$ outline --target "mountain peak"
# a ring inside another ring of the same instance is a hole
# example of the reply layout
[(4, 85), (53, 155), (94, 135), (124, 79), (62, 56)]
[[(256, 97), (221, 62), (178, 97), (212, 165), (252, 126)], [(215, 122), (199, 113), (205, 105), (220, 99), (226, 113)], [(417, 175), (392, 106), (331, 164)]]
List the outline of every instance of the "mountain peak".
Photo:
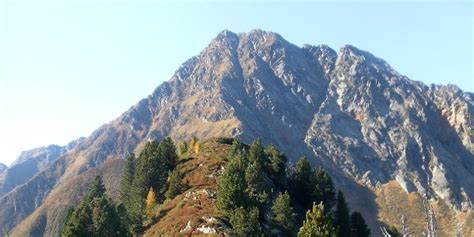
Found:
[[(48, 153), (30, 152), (51, 161), (45, 170), (29, 179), (14, 192), (10, 192), (0, 200), (0, 226), (15, 233), (39, 225), (45, 236), (57, 236), (67, 212), (65, 205), (55, 206), (57, 199), (71, 207), (77, 204), (77, 196), (82, 195), (79, 184), (71, 186), (72, 182), (80, 182), (96, 172), (110, 172), (105, 176), (109, 185), (119, 183), (120, 158), (141, 150), (146, 141), (168, 137), (181, 141), (196, 137), (202, 139), (217, 137), (237, 137), (247, 143), (259, 136), (264, 144), (273, 144), (294, 162), (300, 154), (329, 171), (339, 188), (348, 193), (348, 203), (372, 219), (371, 227), (380, 228), (376, 218), (396, 224), (401, 213), (422, 214), (423, 206), (406, 206), (406, 201), (417, 195), (439, 201), (453, 217), (464, 210), (472, 211), (474, 192), (473, 178), (474, 156), (473, 140), (471, 135), (473, 111), (472, 93), (463, 94), (447, 87), (434, 87), (429, 90), (394, 71), (385, 61), (351, 45), (345, 45), (337, 52), (326, 45), (297, 47), (278, 34), (258, 29), (239, 34), (228, 30), (221, 31), (201, 53), (185, 62), (171, 79), (158, 87), (151, 96), (141, 101), (118, 119), (101, 127), (73, 149), (61, 149), (66, 153), (53, 156)], [(409, 225), (415, 235), (421, 235), (420, 223), (425, 217), (416, 216)], [(463, 223), (464, 219), (447, 218), (439, 220), (440, 226), (446, 226), (452, 221)], [(401, 190), (392, 195), (387, 192), (393, 190), (393, 184)], [(25, 236), (28, 234), (12, 234), (12, 236)], [(447, 232), (456, 227), (447, 227)]]
[(4, 164), (2, 163), (0, 163), (0, 173), (4, 172), (8, 167)]
[(224, 41), (231, 41), (238, 40), (238, 35), (235, 33), (229, 30), (225, 29), (218, 33), (218, 34), (214, 39), (213, 41), (223, 42)]
[(346, 60), (352, 58), (367, 58), (365, 57), (369, 55), (372, 57), (374, 56), (365, 51), (361, 50), (354, 46), (347, 44), (345, 45), (344, 45), (339, 49), (339, 53), (338, 53), (340, 57)]
[(265, 31), (260, 29), (255, 29), (249, 32), (239, 34), (239, 38), (245, 40), (250, 43), (254, 45), (254, 48), (261, 47), (263, 47), (275, 44), (281, 44), (281, 43), (285, 44), (289, 44), (282, 36), (277, 33), (269, 31)]

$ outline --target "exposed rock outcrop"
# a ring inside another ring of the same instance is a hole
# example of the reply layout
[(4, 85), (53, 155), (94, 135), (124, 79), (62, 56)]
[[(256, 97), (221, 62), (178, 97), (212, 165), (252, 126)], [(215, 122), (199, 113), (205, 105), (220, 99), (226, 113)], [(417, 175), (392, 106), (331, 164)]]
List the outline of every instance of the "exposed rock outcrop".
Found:
[[(141, 101), (115, 120), (101, 127), (73, 149), (69, 150), (15, 191), (0, 198), (0, 225), (9, 230), (16, 226), (14, 234), (42, 221), (41, 216), (47, 216), (43, 234), (57, 237), (63, 224), (48, 219), (63, 219), (67, 211), (53, 205), (58, 190), (64, 190), (64, 185), (77, 176), (107, 165), (112, 160), (123, 158), (130, 153), (139, 151), (145, 141), (163, 138), (167, 136), (180, 140), (196, 137), (237, 136), (247, 143), (259, 135), (265, 144), (275, 144), (293, 160), (303, 153), (312, 159), (313, 163), (324, 166), (331, 174), (339, 187), (352, 194), (348, 200), (353, 208), (362, 212), (369, 221), (375, 233), (378, 228), (377, 216), (382, 221), (392, 221), (386, 213), (377, 213), (381, 210), (390, 212), (390, 208), (376, 209), (377, 205), (405, 205), (401, 203), (382, 204), (377, 196), (389, 184), (398, 183), (407, 196), (413, 194), (448, 206), (449, 213), (470, 215), (474, 196), (473, 101), (473, 96), (453, 86), (428, 86), (399, 74), (385, 62), (369, 53), (348, 45), (343, 47), (337, 52), (325, 45), (297, 47), (275, 33), (257, 30), (247, 33), (237, 34), (224, 30), (198, 55), (185, 62), (170, 80), (162, 84), (149, 96)], [(456, 222), (468, 220), (455, 218), (442, 227), (445, 235), (452, 235)], [(77, 202), (77, 198), (65, 197), (63, 201), (73, 206)], [(464, 227), (468, 235), (474, 227), (468, 222)], [(109, 177), (111, 183), (116, 183), (119, 175)]]

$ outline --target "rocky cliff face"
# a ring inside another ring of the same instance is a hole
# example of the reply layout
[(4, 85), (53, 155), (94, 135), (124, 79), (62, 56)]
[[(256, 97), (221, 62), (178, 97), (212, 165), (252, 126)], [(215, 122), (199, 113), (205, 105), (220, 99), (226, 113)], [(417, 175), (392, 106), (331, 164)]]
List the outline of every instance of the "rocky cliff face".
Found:
[[(330, 171), (338, 186), (351, 195), (349, 201), (353, 208), (362, 212), (370, 220), (374, 235), (378, 236), (378, 220), (395, 222), (398, 214), (391, 207), (404, 206), (403, 199), (411, 194), (440, 206), (447, 205), (445, 211), (454, 217), (447, 221), (440, 220), (443, 235), (451, 235), (459, 223), (463, 225), (465, 233), (472, 233), (472, 219), (466, 218), (472, 211), (472, 199), (474, 195), (474, 181), (473, 116), (473, 96), (453, 86), (429, 86), (413, 81), (398, 73), (384, 61), (352, 46), (344, 46), (337, 52), (324, 45), (298, 47), (286, 41), (278, 34), (258, 30), (241, 34), (223, 31), (197, 56), (190, 59), (180, 67), (172, 78), (115, 120), (101, 127), (19, 188), (0, 198), (0, 225), (17, 236), (28, 234), (55, 236), (59, 234), (66, 211), (64, 207), (77, 203), (77, 196), (61, 196), (59, 191), (77, 182), (88, 173), (104, 170), (117, 159), (124, 158), (131, 152), (140, 150), (145, 141), (169, 136), (179, 140), (196, 137), (237, 136), (247, 143), (259, 135), (266, 144), (275, 144), (293, 160), (302, 154), (312, 158), (313, 163), (323, 166)], [(394, 184), (403, 190), (395, 201), (385, 204), (385, 191)], [(120, 175), (108, 175), (108, 183), (116, 183)], [(410, 223), (417, 234), (421, 233), (416, 226), (421, 216)], [(63, 206), (54, 204), (60, 195)]]
[(470, 199), (474, 194), (473, 175), (474, 162), (472, 148), (472, 128), (473, 102), (469, 94), (465, 94), (456, 87), (426, 86), (421, 83), (412, 81), (401, 75), (389, 67), (387, 63), (353, 47), (348, 46), (341, 49), (334, 69), (330, 74), (331, 80), (325, 100), (314, 118), (306, 136), (305, 141), (319, 158), (330, 160), (346, 173), (368, 187), (374, 188), (395, 179), (406, 192), (416, 191), (423, 196), (442, 198), (458, 210), (472, 210), (472, 203)]

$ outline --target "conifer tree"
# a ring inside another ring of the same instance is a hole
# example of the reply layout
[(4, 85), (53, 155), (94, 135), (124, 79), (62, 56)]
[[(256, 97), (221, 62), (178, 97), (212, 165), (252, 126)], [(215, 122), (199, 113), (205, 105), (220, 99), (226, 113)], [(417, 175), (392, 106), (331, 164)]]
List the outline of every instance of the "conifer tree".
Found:
[(103, 196), (104, 197), (94, 198), (90, 204), (92, 212), (92, 224), (91, 228), (92, 236), (128, 236), (128, 232), (126, 226), (122, 223), (118, 214), (111, 200)]
[(282, 226), (286, 233), (286, 234), (290, 234), (294, 227), (295, 219), (296, 215), (293, 210), (293, 208), (291, 205), (290, 195), (285, 190), (284, 194), (280, 193), (273, 203), (272, 210), (274, 214), (274, 220), (278, 225)]
[(271, 145), (265, 149), (266, 156), (269, 158), (269, 172), (273, 177), (274, 178), (281, 183), (285, 179), (286, 171), (287, 159), (275, 146)]
[(263, 170), (259, 163), (252, 163), (248, 164), (245, 170), (245, 181), (247, 185), (246, 190), (247, 193), (252, 202), (256, 205), (265, 203), (268, 197), (268, 193), (265, 186)]
[(323, 168), (319, 167), (313, 171), (312, 185), (312, 193), (313, 201), (318, 202), (322, 201), (328, 211), (334, 206), (336, 197), (335, 193), (335, 189), (331, 178), (327, 172)]
[(249, 150), (249, 158), (248, 158), (250, 162), (256, 164), (261, 167), (264, 167), (266, 158), (263, 146), (260, 138), (256, 138), (252, 143)]
[(132, 153), (127, 159), (127, 160), (122, 172), (122, 176), (120, 184), (119, 194), (119, 198), (120, 202), (124, 204), (125, 208), (129, 208), (130, 206), (130, 193), (135, 171), (135, 155)]
[(69, 210), (63, 229), (61, 237), (65, 237), (90, 236), (90, 228), (89, 228), (92, 224), (92, 212), (88, 201), (82, 201), (75, 209), (73, 208)]
[(167, 185), (167, 191), (165, 192), (165, 196), (167, 199), (171, 199), (178, 195), (179, 194), (185, 189), (185, 185), (183, 183), (182, 179), (182, 175), (178, 167), (177, 168), (173, 170), (170, 174), (168, 178)]
[(98, 197), (102, 197), (106, 194), (105, 193), (106, 190), (102, 179), (100, 176), (96, 176), (90, 188), (89, 189), (87, 196), (88, 199), (92, 199)]
[(247, 207), (248, 201), (248, 197), (246, 191), (247, 186), (245, 178), (245, 164), (246, 162), (243, 154), (239, 153), (226, 165), (224, 172), (221, 176), (218, 181), (217, 194), (217, 200), (216, 204), (219, 209), (227, 212), (235, 209), (241, 207)]
[(261, 227), (259, 221), (259, 210), (254, 207), (248, 211), (243, 208), (238, 208), (234, 210), (230, 218), (230, 222), (232, 226), (233, 231), (236, 236), (248, 236), (250, 237), (254, 236), (256, 237), (261, 236)]
[[(172, 139), (168, 137), (167, 137), (160, 142), (158, 149), (158, 154), (160, 162), (161, 167), (163, 167), (165, 171), (168, 171), (163, 175), (167, 176), (169, 171), (173, 170), (176, 166), (178, 161), (178, 157), (176, 153), (176, 148)], [(165, 179), (163, 183), (167, 181)]]
[(101, 177), (97, 176), (89, 189), (88, 193), (84, 199), (79, 203), (78, 207), (69, 211), (63, 229), (62, 236), (66, 237), (87, 236), (129, 236), (127, 225), (120, 220), (122, 220), (118, 214), (117, 210), (111, 200), (105, 196), (105, 189)]
[(350, 237), (351, 235), (351, 229), (350, 218), (349, 209), (345, 200), (343, 193), (340, 191), (338, 191), (337, 196), (337, 200), (335, 214), (334, 222), (337, 232), (337, 236), (340, 237)]
[(297, 198), (297, 199), (306, 209), (310, 209), (314, 199), (312, 194), (314, 189), (313, 184), (313, 170), (311, 166), (305, 157), (300, 157), (296, 164), (294, 171), (291, 178), (292, 182), (291, 188), (292, 192), (292, 196)]
[(314, 202), (312, 209), (307, 211), (306, 215), (306, 219), (300, 229), (298, 233), (298, 237), (335, 237), (336, 235), (335, 231), (332, 225), (331, 216), (327, 215), (322, 202), (317, 205)]
[(335, 192), (333, 184), (331, 179), (327, 173), (321, 168), (313, 169), (310, 164), (305, 157), (301, 157), (297, 162), (294, 170), (290, 177), (292, 184), (291, 186), (292, 196), (296, 197), (298, 200), (305, 208), (310, 209), (313, 202), (318, 203), (322, 201), (327, 208), (325, 209), (329, 211), (334, 204), (335, 198)]
[(352, 237), (369, 237), (371, 234), (371, 232), (362, 216), (359, 212), (353, 212), (351, 215), (351, 225)]
[(150, 187), (153, 187), (154, 190), (159, 190), (163, 187), (157, 181), (161, 171), (160, 167), (160, 162), (158, 154), (158, 150), (159, 142), (155, 141), (146, 143), (144, 148), (136, 161), (136, 169), (131, 188), (130, 189), (130, 205), (127, 209), (131, 223), (132, 230), (137, 233), (141, 232), (142, 220), (145, 213), (145, 199)]
[(238, 140), (240, 139), (235, 138), (233, 141), (231, 146), (229, 150), (227, 155), (226, 160), (230, 161), (231, 160), (238, 154), (242, 152), (243, 146), (243, 144)]

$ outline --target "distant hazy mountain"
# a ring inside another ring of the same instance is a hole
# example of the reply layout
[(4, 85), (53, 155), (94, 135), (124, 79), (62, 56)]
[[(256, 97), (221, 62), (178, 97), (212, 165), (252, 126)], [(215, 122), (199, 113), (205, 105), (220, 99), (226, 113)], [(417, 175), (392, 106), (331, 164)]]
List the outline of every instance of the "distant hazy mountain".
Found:
[(0, 163), (0, 183), (4, 182), (3, 181), (5, 172), (8, 167), (4, 164), (2, 163)]
[(399, 226), (401, 214), (405, 215), (411, 230), (419, 237), (424, 227), (424, 204), (429, 203), (435, 210), (441, 236), (451, 236), (461, 229), (468, 237), (474, 232), (472, 199), (474, 195), (473, 95), (453, 86), (428, 86), (399, 74), (384, 61), (352, 46), (344, 46), (337, 52), (325, 45), (296, 47), (275, 33), (257, 30), (247, 33), (237, 34), (224, 30), (197, 56), (191, 58), (180, 67), (172, 78), (158, 87), (153, 93), (113, 121), (104, 125), (75, 147), (67, 151), (28, 181), (0, 199), (0, 225), (15, 236), (59, 236), (68, 207), (77, 203), (93, 173), (102, 172), (107, 186), (113, 197), (120, 177), (121, 159), (130, 153), (139, 151), (146, 141), (170, 136), (174, 139), (181, 140), (193, 137), (207, 138), (219, 136), (233, 136), (249, 142), (258, 136), (267, 144), (275, 144), (293, 160), (302, 154), (310, 157), (314, 164), (324, 166), (332, 176), (338, 187), (344, 190), (352, 209), (362, 212), (371, 226), (375, 236), (379, 236), (378, 227), (381, 221)]
[[(44, 147), (37, 148), (22, 152), (18, 158), (14, 161), (8, 169), (5, 167), (3, 179), (0, 179), (0, 197), (7, 193), (16, 187), (25, 183), (36, 174), (45, 169), (49, 166), (51, 162), (55, 160), (64, 154), (78, 144), (83, 138), (74, 141), (65, 146), (51, 145)], [(1, 172), (1, 166), (0, 168), (0, 174)]]
[(0, 164), (0, 173), (2, 173), (8, 168), (5, 164), (1, 163)]

